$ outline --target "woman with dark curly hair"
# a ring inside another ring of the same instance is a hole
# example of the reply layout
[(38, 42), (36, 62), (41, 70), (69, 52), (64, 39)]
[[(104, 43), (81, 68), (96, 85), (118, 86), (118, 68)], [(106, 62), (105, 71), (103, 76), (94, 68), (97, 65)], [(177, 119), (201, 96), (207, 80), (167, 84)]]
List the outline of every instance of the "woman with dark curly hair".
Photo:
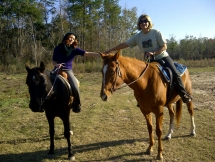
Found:
[(76, 77), (75, 77), (73, 72), (72, 69), (72, 62), (73, 60), (76, 55), (87, 56), (99, 56), (99, 53), (93, 52), (88, 52), (77, 47), (78, 44), (77, 37), (74, 33), (70, 32), (64, 35), (62, 42), (59, 45), (55, 47), (52, 59), (52, 62), (55, 68), (60, 68), (65, 72), (67, 73), (68, 79), (71, 86), (74, 98), (73, 105), (72, 105), (74, 113), (75, 112), (80, 112), (81, 108), (81, 104), (80, 100), (79, 89)]

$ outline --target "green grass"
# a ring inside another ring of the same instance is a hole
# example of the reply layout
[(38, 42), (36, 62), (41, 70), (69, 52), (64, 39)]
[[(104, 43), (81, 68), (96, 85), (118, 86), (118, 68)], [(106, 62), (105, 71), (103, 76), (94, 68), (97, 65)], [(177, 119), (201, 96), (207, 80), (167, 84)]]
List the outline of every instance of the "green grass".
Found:
[[(154, 151), (151, 156), (143, 154), (148, 146), (148, 133), (145, 120), (139, 109), (136, 106), (136, 101), (133, 95), (133, 91), (127, 87), (115, 92), (109, 102), (103, 102), (99, 97), (101, 85), (101, 73), (82, 73), (77, 76), (81, 83), (80, 87), (82, 104), (82, 111), (78, 114), (71, 112), (71, 124), (74, 134), (71, 138), (75, 155), (77, 161), (89, 162), (94, 161), (146, 161), (155, 161), (157, 151), (157, 138), (155, 134), (155, 142)], [(55, 151), (56, 155), (54, 160), (45, 158), (49, 148), (49, 141), (48, 124), (44, 113), (33, 113), (28, 107), (28, 91), (25, 82), (25, 78), (26, 74), (18, 75), (10, 75), (6, 77), (5, 74), (0, 74), (0, 82), (1, 86), (0, 99), (0, 162), (16, 161), (23, 162), (29, 161), (42, 162), (52, 162), (67, 161), (67, 143), (63, 136), (63, 126), (61, 120), (58, 118), (55, 119)], [(199, 107), (195, 111), (195, 117), (197, 137), (193, 138), (189, 137), (190, 129), (190, 121), (189, 114), (184, 106), (180, 126), (175, 128), (171, 141), (163, 141), (164, 151), (164, 161), (180, 161), (187, 162), (192, 161), (199, 162), (203, 161), (207, 162), (215, 160), (215, 138), (214, 134), (215, 126), (215, 119), (214, 110)], [(167, 134), (169, 123), (169, 117), (168, 112), (165, 108), (164, 112), (163, 131), (163, 137)], [(199, 73), (199, 69), (190, 69), (191, 73)], [(204, 72), (212, 70), (205, 67)]]

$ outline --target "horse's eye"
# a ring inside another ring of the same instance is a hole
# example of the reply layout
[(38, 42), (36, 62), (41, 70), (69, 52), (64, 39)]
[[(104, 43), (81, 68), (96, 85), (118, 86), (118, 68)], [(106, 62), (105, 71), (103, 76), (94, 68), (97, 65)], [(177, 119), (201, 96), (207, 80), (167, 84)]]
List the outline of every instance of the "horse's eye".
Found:
[(38, 85), (40, 81), (40, 78), (35, 76), (33, 76), (32, 79), (35, 84)]
[(38, 82), (38, 78), (35, 76), (32, 77), (33, 82)]
[(110, 70), (110, 74), (112, 75), (116, 72), (114, 70)]

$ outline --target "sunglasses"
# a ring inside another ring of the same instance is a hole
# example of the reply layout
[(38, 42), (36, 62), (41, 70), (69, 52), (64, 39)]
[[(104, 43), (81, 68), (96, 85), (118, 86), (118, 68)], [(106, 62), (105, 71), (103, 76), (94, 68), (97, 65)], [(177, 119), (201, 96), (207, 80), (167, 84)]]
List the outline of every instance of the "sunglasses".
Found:
[(147, 20), (140, 20), (139, 24), (150, 22)]

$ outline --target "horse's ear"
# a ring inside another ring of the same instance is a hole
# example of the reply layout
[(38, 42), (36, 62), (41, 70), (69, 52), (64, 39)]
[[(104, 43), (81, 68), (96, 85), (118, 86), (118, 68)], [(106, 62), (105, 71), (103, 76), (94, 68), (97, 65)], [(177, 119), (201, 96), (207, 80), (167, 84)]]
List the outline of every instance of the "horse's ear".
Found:
[(114, 55), (113, 60), (116, 61), (117, 61), (118, 57), (120, 56), (121, 50), (120, 50)]
[(25, 68), (28, 72), (30, 69), (30, 67), (26, 64), (25, 63)]
[(99, 53), (103, 60), (104, 59), (108, 56), (107, 55), (100, 52)]
[(45, 65), (41, 60), (40, 65), (40, 70), (42, 73), (45, 69)]

